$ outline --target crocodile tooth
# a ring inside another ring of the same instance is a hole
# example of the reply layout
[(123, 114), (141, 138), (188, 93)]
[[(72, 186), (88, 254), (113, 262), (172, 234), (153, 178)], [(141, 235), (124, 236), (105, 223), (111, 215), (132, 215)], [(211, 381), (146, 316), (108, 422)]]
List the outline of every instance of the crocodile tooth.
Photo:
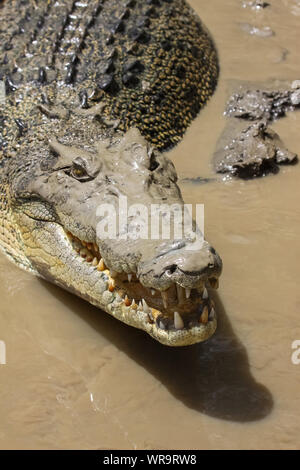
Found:
[(114, 278), (116, 277), (118, 273), (114, 270), (110, 270), (110, 275), (113, 279)]
[(125, 295), (125, 297), (124, 302), (126, 306), (130, 306), (131, 305), (131, 301), (129, 299), (127, 295)]
[(140, 301), (139, 300), (138, 308), (139, 310), (143, 310), (142, 302)]
[(174, 325), (177, 330), (185, 328), (184, 327), (184, 323), (180, 314), (176, 311), (174, 313)]
[(92, 263), (92, 264), (95, 268), (98, 264), (98, 262), (99, 262), (97, 257), (94, 257)]
[(218, 289), (219, 285), (219, 280), (216, 278), (210, 278), (209, 280), (210, 286), (214, 289)]
[(113, 292), (115, 288), (115, 285), (113, 280), (110, 280), (108, 290), (111, 292)]
[(74, 240), (73, 243), (73, 247), (76, 252), (79, 253), (82, 247), (81, 245), (78, 241)]
[(97, 244), (95, 243), (93, 243), (93, 247), (95, 252), (99, 252), (99, 249)]
[(151, 293), (153, 297), (155, 294), (155, 289), (151, 289)]
[(135, 299), (133, 299), (131, 304), (131, 308), (136, 310), (137, 308), (137, 304), (135, 303)]
[(132, 274), (128, 274), (128, 281), (131, 282), (132, 280)]
[(143, 309), (145, 313), (149, 313), (151, 311), (149, 307), (144, 299), (142, 299), (142, 301)]
[(183, 303), (185, 299), (184, 294), (184, 288), (177, 284), (176, 285), (177, 297), (179, 304), (182, 304)]
[(160, 329), (165, 330), (166, 328), (163, 322), (161, 321), (159, 321), (159, 325)]
[(167, 309), (168, 305), (168, 293), (165, 291), (161, 291), (161, 294), (163, 302), (164, 308)]
[(185, 290), (186, 298), (189, 299), (191, 293), (191, 289), (190, 288), (186, 288)]
[(211, 310), (208, 317), (208, 320), (211, 321), (215, 318), (215, 312), (214, 308), (211, 308)]
[(205, 306), (202, 312), (200, 319), (201, 323), (202, 323), (206, 324), (208, 321), (208, 310), (207, 306)]
[(204, 288), (202, 296), (203, 301), (204, 300), (208, 298), (208, 292), (206, 288)]
[(86, 248), (82, 248), (81, 250), (80, 248), (80, 255), (82, 258), (86, 258), (86, 257), (88, 253), (87, 249)]
[(105, 265), (103, 259), (101, 258), (98, 265), (97, 269), (100, 271), (104, 271), (105, 269)]

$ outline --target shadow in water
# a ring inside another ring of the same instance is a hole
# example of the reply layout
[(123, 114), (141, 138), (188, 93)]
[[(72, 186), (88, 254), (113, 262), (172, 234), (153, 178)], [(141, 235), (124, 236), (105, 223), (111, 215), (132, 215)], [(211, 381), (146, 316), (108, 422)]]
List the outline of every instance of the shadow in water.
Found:
[(218, 329), (214, 336), (206, 342), (187, 347), (175, 348), (164, 346), (154, 340), (145, 333), (141, 331), (125, 325), (81, 299), (63, 290), (44, 281), (41, 281), (47, 290), (75, 313), (88, 323), (98, 332), (159, 380), (170, 392), (174, 396), (187, 406), (199, 412), (221, 419), (239, 422), (247, 422), (259, 420), (267, 416), (273, 408), (273, 402), (272, 395), (265, 386), (256, 382), (251, 374), (246, 350), (235, 334), (219, 298), (215, 295), (216, 310), (218, 315)]

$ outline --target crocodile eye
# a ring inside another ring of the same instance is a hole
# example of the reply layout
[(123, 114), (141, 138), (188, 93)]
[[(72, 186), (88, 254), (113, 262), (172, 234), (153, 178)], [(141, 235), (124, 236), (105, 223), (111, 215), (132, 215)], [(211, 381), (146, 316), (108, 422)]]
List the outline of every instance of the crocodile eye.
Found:
[(91, 180), (92, 179), (93, 179), (88, 173), (84, 167), (79, 166), (72, 164), (74, 165), (67, 167), (66, 167), (63, 169), (65, 173), (66, 174), (70, 177), (82, 182)]
[(85, 182), (90, 181), (95, 179), (99, 173), (102, 167), (102, 161), (99, 159), (93, 159), (90, 155), (87, 159), (82, 156), (75, 156), (72, 162), (71, 162), (66, 166), (60, 167), (64, 172), (68, 176), (81, 182)]
[(73, 168), (72, 171), (73, 176), (77, 178), (85, 177), (88, 176), (85, 169), (81, 168)]
[(71, 166), (68, 171), (69, 176), (70, 176), (82, 182), (87, 181), (88, 181), (94, 178), (88, 171), (86, 167), (87, 166), (85, 161), (84, 160), (80, 158), (76, 158), (73, 162)]

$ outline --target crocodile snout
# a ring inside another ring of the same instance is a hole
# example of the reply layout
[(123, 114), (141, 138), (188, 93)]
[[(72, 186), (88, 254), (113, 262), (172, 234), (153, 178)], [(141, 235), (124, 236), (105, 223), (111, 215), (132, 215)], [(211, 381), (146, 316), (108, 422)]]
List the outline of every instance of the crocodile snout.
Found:
[(146, 286), (161, 290), (165, 290), (175, 283), (187, 289), (192, 289), (201, 287), (206, 283), (210, 284), (212, 287), (216, 287), (222, 270), (222, 263), (221, 259), (214, 249), (204, 240), (201, 246), (196, 246), (192, 244), (185, 244), (179, 248), (169, 250), (159, 254), (154, 258), (141, 263), (138, 270), (138, 276), (141, 283)]

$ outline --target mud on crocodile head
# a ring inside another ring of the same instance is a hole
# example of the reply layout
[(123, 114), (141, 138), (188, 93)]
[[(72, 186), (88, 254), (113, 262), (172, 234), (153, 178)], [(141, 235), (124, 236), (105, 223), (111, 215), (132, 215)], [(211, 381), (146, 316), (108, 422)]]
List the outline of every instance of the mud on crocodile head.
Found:
[[(12, 225), (18, 229), (20, 250), (28, 266), (42, 277), (82, 297), (125, 323), (144, 330), (163, 344), (177, 346), (191, 344), (208, 339), (216, 329), (216, 317), (213, 303), (209, 298), (206, 286), (216, 287), (221, 270), (221, 260), (213, 248), (205, 240), (197, 250), (193, 250), (193, 239), (188, 237), (180, 239), (171, 238), (166, 240), (136, 237), (120, 237), (121, 233), (109, 238), (99, 236), (97, 209), (105, 204), (118, 208), (120, 196), (126, 196), (128, 207), (138, 201), (151, 213), (151, 204), (177, 204), (181, 209), (183, 202), (180, 191), (176, 183), (177, 177), (174, 167), (169, 159), (151, 147), (137, 129), (133, 128), (125, 134), (115, 132), (105, 138), (93, 131), (93, 138), (85, 136), (84, 127), (91, 129), (92, 122), (87, 127), (81, 118), (82, 126), (78, 129), (78, 118), (74, 129), (70, 120), (67, 132), (54, 123), (48, 135), (38, 141), (35, 129), (34, 140), (28, 133), (20, 149), (20, 159), (11, 158), (7, 169), (8, 197)], [(123, 228), (128, 236), (145, 217), (137, 212)], [(111, 222), (112, 214), (108, 211), (102, 221)]]

